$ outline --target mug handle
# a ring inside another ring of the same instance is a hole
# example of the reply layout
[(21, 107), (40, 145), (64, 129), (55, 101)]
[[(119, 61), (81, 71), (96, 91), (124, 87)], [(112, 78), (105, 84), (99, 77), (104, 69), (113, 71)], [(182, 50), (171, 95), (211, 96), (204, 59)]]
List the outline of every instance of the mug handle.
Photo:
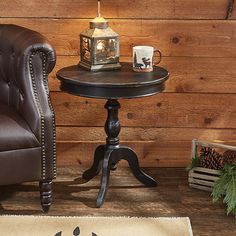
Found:
[(159, 49), (155, 49), (154, 52), (154, 53), (158, 52), (159, 56), (159, 61), (153, 64), (156, 65), (157, 65), (161, 62), (162, 58), (162, 54), (160, 50)]

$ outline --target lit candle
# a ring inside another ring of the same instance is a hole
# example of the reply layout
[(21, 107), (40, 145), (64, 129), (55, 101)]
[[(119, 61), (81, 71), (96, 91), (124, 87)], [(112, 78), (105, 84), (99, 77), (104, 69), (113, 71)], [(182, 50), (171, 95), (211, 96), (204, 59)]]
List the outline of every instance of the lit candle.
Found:
[(97, 50), (101, 51), (102, 50), (104, 49), (104, 43), (100, 41), (97, 45)]

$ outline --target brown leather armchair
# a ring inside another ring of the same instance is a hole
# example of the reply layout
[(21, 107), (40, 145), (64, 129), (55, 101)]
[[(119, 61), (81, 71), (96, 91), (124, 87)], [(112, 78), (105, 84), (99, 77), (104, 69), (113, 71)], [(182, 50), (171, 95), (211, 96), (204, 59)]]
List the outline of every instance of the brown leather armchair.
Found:
[(52, 105), (49, 97), (48, 80), (48, 75), (55, 66), (56, 58), (54, 49), (42, 35), (34, 31), (14, 25), (0, 25), (0, 185), (7, 185), (31, 181), (39, 181), (41, 204), (44, 212), (48, 211), (51, 204), (51, 191), (52, 181), (56, 176), (56, 156), (55, 133), (55, 119)]

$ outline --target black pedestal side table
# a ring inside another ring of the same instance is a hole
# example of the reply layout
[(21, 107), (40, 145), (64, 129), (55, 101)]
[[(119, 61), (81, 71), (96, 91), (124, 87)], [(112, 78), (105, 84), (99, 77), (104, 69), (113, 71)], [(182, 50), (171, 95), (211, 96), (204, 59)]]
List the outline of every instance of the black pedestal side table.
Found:
[(118, 111), (120, 108), (120, 104), (117, 99), (126, 98), (134, 98), (150, 96), (162, 92), (165, 87), (165, 82), (170, 75), (166, 69), (159, 67), (154, 67), (153, 72), (145, 73), (133, 72), (131, 63), (122, 63), (122, 70), (113, 71), (91, 72), (77, 65), (64, 68), (57, 72), (57, 77), (61, 82), (61, 90), (74, 95), (107, 100), (105, 107), (108, 113), (107, 119), (105, 123), (105, 131), (107, 135), (106, 144), (98, 146), (95, 151), (93, 164), (91, 168), (84, 172), (83, 179), (90, 180), (97, 175), (102, 168), (101, 187), (97, 199), (97, 207), (100, 207), (104, 202), (108, 186), (110, 170), (115, 170), (118, 162), (122, 159), (128, 161), (128, 163), (134, 176), (145, 185), (151, 187), (157, 186), (156, 180), (144, 173), (140, 168), (137, 156), (131, 148), (119, 144), (119, 135), (121, 128), (118, 116)]

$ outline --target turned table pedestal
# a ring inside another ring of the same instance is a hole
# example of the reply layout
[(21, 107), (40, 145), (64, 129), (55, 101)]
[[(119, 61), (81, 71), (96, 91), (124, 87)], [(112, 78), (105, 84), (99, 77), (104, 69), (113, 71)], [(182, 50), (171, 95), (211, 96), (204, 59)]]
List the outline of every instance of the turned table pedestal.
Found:
[(120, 122), (118, 116), (118, 111), (121, 107), (118, 99), (129, 98), (129, 99), (149, 96), (162, 92), (165, 87), (165, 81), (168, 79), (169, 75), (168, 71), (160, 67), (154, 67), (153, 72), (145, 73), (133, 72), (131, 63), (122, 63), (122, 69), (114, 71), (90, 72), (76, 65), (64, 68), (57, 72), (57, 77), (61, 82), (61, 90), (74, 95), (100, 99), (106, 99), (105, 109), (107, 110), (107, 119), (105, 123), (105, 131), (107, 136), (105, 145), (101, 145), (96, 148), (94, 156), (94, 160), (91, 168), (84, 172), (83, 179), (90, 180), (98, 174), (102, 169), (101, 184), (97, 199), (97, 207), (100, 207), (104, 202), (109, 182), (110, 170), (115, 170), (119, 161), (123, 159), (127, 161), (134, 176), (145, 185), (151, 187), (157, 186), (156, 181), (141, 170), (139, 165), (138, 158), (134, 151), (129, 147), (120, 145), (119, 139), (119, 135), (121, 128)]

